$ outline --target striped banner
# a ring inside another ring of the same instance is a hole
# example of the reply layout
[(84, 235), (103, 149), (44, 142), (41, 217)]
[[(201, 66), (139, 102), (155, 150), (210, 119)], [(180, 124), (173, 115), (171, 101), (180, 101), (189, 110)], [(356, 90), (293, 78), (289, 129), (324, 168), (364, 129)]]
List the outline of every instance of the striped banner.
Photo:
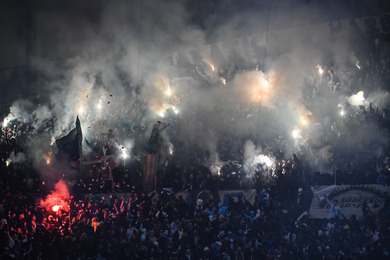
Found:
[(154, 185), (156, 170), (156, 155), (154, 154), (146, 154), (145, 157), (144, 173), (143, 184), (143, 189), (146, 190), (154, 189), (155, 188)]

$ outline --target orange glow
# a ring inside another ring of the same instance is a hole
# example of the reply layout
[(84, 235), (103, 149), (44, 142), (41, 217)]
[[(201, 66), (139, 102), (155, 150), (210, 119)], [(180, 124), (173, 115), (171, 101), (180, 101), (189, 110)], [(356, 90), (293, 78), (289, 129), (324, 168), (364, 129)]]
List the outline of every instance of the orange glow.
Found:
[(51, 162), (51, 154), (50, 153), (48, 154), (43, 155), (43, 159), (47, 160), (46, 161), (46, 165), (47, 163), (49, 165)]

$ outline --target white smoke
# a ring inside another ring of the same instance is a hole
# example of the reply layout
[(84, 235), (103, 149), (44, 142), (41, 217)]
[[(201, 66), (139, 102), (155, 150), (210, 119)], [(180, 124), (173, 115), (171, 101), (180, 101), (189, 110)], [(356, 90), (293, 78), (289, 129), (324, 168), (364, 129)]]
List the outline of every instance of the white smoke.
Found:
[(365, 106), (367, 102), (366, 102), (364, 97), (364, 93), (363, 91), (359, 91), (358, 93), (352, 95), (347, 99), (348, 103), (354, 106)]
[(265, 164), (269, 167), (275, 162), (275, 158), (268, 156), (264, 154), (263, 153), (261, 148), (256, 149), (255, 145), (252, 141), (248, 140), (245, 142), (244, 149), (244, 159), (243, 168), (245, 173), (248, 174), (252, 174), (256, 171), (255, 170), (259, 164)]
[(14, 150), (9, 156), (9, 159), (14, 163), (23, 163), (27, 160), (27, 156), (24, 153), (20, 152), (16, 154), (15, 154)]

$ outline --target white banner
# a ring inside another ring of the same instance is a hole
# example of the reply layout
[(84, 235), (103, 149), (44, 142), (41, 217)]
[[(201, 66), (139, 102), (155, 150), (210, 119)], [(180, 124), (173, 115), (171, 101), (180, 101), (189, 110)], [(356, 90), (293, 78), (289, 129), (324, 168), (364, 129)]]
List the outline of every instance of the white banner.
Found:
[(343, 185), (323, 186), (315, 189), (311, 206), (309, 213), (309, 218), (327, 218), (330, 210), (330, 206), (327, 202), (324, 196), (326, 195), (331, 202), (336, 198), (341, 209), (341, 214), (348, 218), (352, 215), (356, 215), (359, 219), (362, 215), (362, 206), (364, 202), (370, 205), (371, 209), (374, 213), (382, 208), (384, 201), (384, 192), (389, 192), (390, 188), (380, 185), (371, 184), (367, 185)]

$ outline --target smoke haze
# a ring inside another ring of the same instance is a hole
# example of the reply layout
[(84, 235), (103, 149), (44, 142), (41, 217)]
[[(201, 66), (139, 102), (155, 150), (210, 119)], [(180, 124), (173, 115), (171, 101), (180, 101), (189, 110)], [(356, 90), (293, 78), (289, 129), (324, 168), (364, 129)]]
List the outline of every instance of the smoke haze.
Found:
[[(244, 150), (245, 171), (252, 172), (256, 163), (271, 163), (273, 159), (262, 154), (262, 145), (275, 149), (279, 148), (283, 135), (283, 149), (287, 154), (305, 149), (308, 155), (315, 157), (320, 152), (327, 161), (329, 149), (315, 146), (323, 143), (315, 138), (315, 123), (322, 124), (340, 110), (339, 104), (355, 107), (366, 106), (372, 101), (375, 106), (387, 106), (387, 92), (371, 93), (365, 90), (370, 83), (357, 85), (353, 79), (358, 77), (357, 60), (366, 53), (355, 54), (351, 39), (342, 34), (330, 34), (324, 13), (331, 13), (336, 9), (322, 10), (315, 2), (295, 1), (297, 5), (250, 1), (254, 8), (244, 8), (233, 11), (229, 6), (230, 1), (211, 1), (206, 8), (198, 6), (192, 1), (99, 1), (93, 5), (94, 14), (90, 18), (58, 16), (40, 9), (37, 16), (41, 46), (34, 58), (34, 67), (39, 78), (36, 84), (36, 92), (42, 94), (42, 102), (38, 108), (25, 100), (17, 100), (11, 105), (9, 118), (18, 118), (38, 129), (45, 121), (55, 117), (54, 132), (39, 137), (39, 142), (29, 140), (28, 148), (35, 152), (36, 161), (40, 161), (50, 148), (46, 143), (65, 135), (74, 127), (76, 116), (80, 117), (84, 136), (89, 140), (96, 140), (110, 129), (114, 129), (118, 144), (131, 143), (129, 149), (133, 149), (137, 143), (141, 147), (146, 147), (152, 124), (158, 120), (180, 124), (180, 131), (170, 130), (166, 137), (166, 147), (171, 147), (175, 151), (195, 146), (203, 149), (209, 153), (208, 165), (214, 173), (222, 158), (218, 153), (218, 148), (222, 142), (227, 140), (237, 146), (232, 150)], [(332, 81), (328, 71), (334, 68), (345, 73), (338, 75), (340, 82), (353, 82), (349, 85), (345, 84), (336, 99), (329, 90), (318, 90), (326, 94), (311, 103), (306, 98), (314, 94), (307, 87), (307, 81), (319, 87), (322, 81)], [(365, 136), (361, 133), (349, 137), (351, 143), (359, 142)], [(337, 13), (349, 14), (348, 9), (338, 5)], [(299, 130), (300, 136), (295, 140), (292, 135), (293, 130)], [(221, 55), (216, 55), (215, 46), (219, 46)], [(246, 40), (248, 35), (255, 35), (255, 40)], [(324, 75), (320, 75), (318, 65), (323, 67)], [(145, 130), (143, 136), (136, 135), (140, 129)], [(307, 134), (312, 134), (310, 143), (305, 139)], [(382, 139), (389, 139), (387, 131)], [(47, 20), (53, 21), (47, 25), (42, 23)], [(240, 67), (241, 71), (234, 73), (236, 67)]]

